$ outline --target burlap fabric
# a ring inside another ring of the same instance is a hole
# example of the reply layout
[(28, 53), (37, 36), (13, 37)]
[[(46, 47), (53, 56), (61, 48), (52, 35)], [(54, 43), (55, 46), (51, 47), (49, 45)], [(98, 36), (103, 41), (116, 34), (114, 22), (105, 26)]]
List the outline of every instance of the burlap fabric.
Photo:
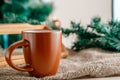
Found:
[(89, 49), (83, 50), (77, 53), (76, 53), (72, 51), (70, 51), (70, 53), (69, 57), (65, 59), (61, 59), (59, 68), (57, 74), (53, 76), (49, 76), (41, 78), (32, 77), (31, 78), (27, 72), (22, 72), (11, 69), (13, 68), (7, 67), (0, 69), (0, 80), (40, 80), (42, 79), (47, 80), (51, 79), (50, 80), (58, 79), (56, 80), (67, 79), (78, 79), (88, 77), (100, 77), (115, 76), (117, 76), (115, 75), (120, 76), (120, 54), (118, 53), (116, 53), (104, 51), (100, 49), (90, 48), (92, 49)]

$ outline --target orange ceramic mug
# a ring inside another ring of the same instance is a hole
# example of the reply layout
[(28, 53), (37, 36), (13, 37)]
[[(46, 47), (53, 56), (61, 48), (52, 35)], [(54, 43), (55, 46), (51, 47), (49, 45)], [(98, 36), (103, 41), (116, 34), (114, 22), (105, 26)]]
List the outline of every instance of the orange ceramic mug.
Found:
[[(62, 35), (61, 31), (53, 30), (29, 30), (25, 31), (22, 31), (22, 40), (14, 43), (11, 45), (9, 47), (6, 51), (5, 56), (6, 60), (9, 65), (10, 66), (15, 69), (20, 71), (29, 72), (30, 74), (30, 75), (38, 77), (45, 76), (53, 75), (56, 74), (59, 64), (61, 53), (61, 49)], [(22, 67), (19, 67), (14, 64), (11, 59), (11, 55), (12, 55), (14, 49), (20, 46), (23, 46), (24, 58), (25, 58), (26, 66)]]

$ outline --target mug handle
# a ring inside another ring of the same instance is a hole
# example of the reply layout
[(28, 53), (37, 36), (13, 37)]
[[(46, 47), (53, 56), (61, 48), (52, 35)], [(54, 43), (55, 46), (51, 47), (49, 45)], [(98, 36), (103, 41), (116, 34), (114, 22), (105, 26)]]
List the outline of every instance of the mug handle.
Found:
[(12, 61), (12, 58), (11, 57), (14, 50), (15, 49), (20, 46), (28, 47), (27, 46), (29, 45), (28, 41), (24, 40), (20, 40), (22, 41), (18, 41), (9, 46), (7, 50), (6, 49), (5, 57), (6, 61), (8, 64), (10, 66), (15, 69), (20, 71), (27, 72), (33, 71), (33, 68), (31, 67), (29, 66), (31, 65), (27, 64), (23, 67), (19, 67), (15, 65)]

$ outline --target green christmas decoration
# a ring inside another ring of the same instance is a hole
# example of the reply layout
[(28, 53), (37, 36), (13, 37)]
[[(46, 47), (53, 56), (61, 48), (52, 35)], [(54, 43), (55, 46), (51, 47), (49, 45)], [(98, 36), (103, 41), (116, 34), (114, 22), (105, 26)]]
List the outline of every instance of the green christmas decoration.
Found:
[(77, 36), (77, 38), (72, 47), (73, 50), (78, 51), (82, 49), (90, 48), (95, 47), (97, 47), (107, 50), (120, 52), (120, 22), (118, 21), (113, 20), (109, 21), (106, 23), (104, 23), (102, 22), (100, 17), (94, 17), (89, 25), (88, 24), (86, 28), (79, 23), (74, 23), (76, 22), (71, 21), (71, 28), (67, 29), (63, 28), (56, 28), (56, 26), (52, 23), (50, 23), (52, 28), (55, 29), (63, 30), (62, 31), (64, 36), (65, 34), (66, 38), (68, 36), (71, 34), (76, 34)]
[[(54, 8), (53, 2), (46, 2), (43, 0), (0, 0), (0, 23), (4, 24), (8, 23), (6, 24), (11, 23), (26, 23), (35, 24), (33, 25), (38, 24), (42, 24), (40, 23), (46, 21), (49, 16), (52, 12)], [(15, 42), (21, 39), (21, 35), (7, 35), (8, 37), (8, 46), (14, 42)], [(0, 45), (4, 48), (6, 48), (3, 43), (4, 41), (3, 39), (4, 35), (0, 35)]]
[(2, 14), (3, 18), (0, 22), (3, 23), (26, 23), (37, 24), (41, 24), (39, 23), (45, 21), (50, 14), (53, 10), (53, 6), (54, 7), (52, 2), (44, 2), (44, 0), (9, 0), (9, 2), (4, 3), (1, 7), (1, 11), (3, 15)]
[(86, 28), (82, 26), (81, 25), (80, 23), (76, 23), (71, 21), (71, 24), (72, 28), (70, 29), (62, 29), (64, 35), (69, 36), (71, 34), (76, 34), (77, 36), (77, 40), (75, 41), (73, 46), (72, 47), (73, 50), (78, 51), (82, 49), (94, 47), (98, 47), (106, 50), (116, 51), (120, 51), (120, 22), (118, 21), (113, 20), (109, 21), (106, 23), (101, 22), (101, 18), (100, 17), (97, 17), (93, 18), (91, 23), (86, 27), (88, 28)]

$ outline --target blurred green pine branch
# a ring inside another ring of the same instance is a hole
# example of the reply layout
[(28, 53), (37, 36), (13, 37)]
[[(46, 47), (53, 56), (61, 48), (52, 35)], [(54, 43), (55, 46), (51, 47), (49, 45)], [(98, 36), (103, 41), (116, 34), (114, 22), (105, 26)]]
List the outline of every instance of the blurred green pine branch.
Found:
[(2, 14), (3, 18), (1, 20), (0, 18), (0, 23), (27, 23), (36, 24), (40, 24), (40, 22), (42, 22), (46, 20), (47, 20), (48, 17), (52, 12), (54, 8), (53, 3), (51, 2), (44, 2), (44, 0), (10, 0), (10, 2), (2, 4), (1, 9)]
[[(64, 36), (65, 34), (66, 38), (68, 36), (71, 34), (76, 34), (77, 36), (77, 38), (72, 47), (73, 50), (78, 51), (82, 49), (88, 48), (97, 47), (107, 50), (116, 51), (120, 51), (120, 22), (118, 21), (113, 20), (109, 21), (106, 23), (104, 23), (102, 22), (100, 17), (94, 17), (89, 25), (88, 24), (86, 28), (81, 25), (80, 23), (76, 23), (72, 21), (71, 22), (71, 27), (70, 29), (66, 28), (68, 29), (62, 28), (58, 28), (62, 30)], [(53, 27), (54, 30), (55, 25), (52, 25)]]

